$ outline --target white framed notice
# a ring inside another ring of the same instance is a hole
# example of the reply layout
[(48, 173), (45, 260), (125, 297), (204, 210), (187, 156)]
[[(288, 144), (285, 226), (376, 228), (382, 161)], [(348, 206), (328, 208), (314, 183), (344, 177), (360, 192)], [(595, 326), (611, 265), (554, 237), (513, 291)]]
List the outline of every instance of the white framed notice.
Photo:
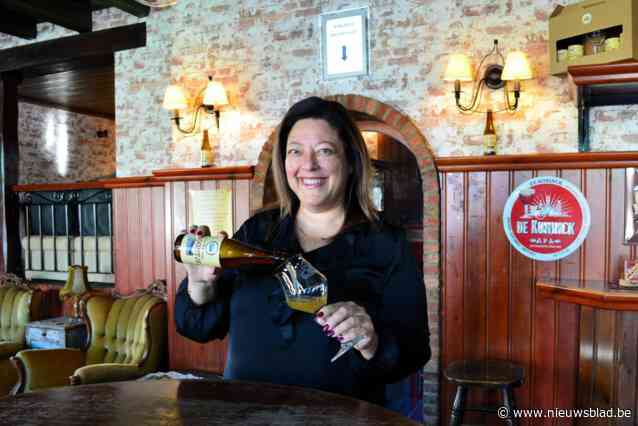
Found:
[(363, 75), (367, 75), (369, 70), (368, 27), (368, 7), (343, 11), (321, 14), (323, 75), (325, 80)]

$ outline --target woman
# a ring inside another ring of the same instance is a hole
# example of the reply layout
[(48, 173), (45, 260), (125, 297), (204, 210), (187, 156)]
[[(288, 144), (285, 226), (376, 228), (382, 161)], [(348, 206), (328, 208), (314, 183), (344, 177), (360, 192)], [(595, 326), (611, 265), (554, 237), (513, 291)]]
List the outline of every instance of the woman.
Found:
[[(313, 97), (298, 102), (287, 113), (281, 125), (277, 143), (273, 151), (273, 174), (281, 209), (258, 213), (243, 224), (233, 238), (269, 249), (291, 253), (299, 253), (328, 277), (328, 303), (314, 316), (288, 309), (279, 283), (272, 275), (255, 272), (215, 271), (210, 268), (187, 266), (188, 278), (180, 285), (175, 304), (175, 319), (178, 332), (200, 343), (229, 336), (228, 358), (224, 378), (301, 385), (343, 394), (382, 404), (385, 383), (395, 382), (422, 367), (430, 357), (425, 291), (404, 233), (380, 222), (369, 197), (370, 163), (362, 136), (345, 108), (338, 103)], [(329, 361), (339, 348), (340, 342), (348, 341), (358, 336), (364, 337), (353, 349), (333, 363)]]

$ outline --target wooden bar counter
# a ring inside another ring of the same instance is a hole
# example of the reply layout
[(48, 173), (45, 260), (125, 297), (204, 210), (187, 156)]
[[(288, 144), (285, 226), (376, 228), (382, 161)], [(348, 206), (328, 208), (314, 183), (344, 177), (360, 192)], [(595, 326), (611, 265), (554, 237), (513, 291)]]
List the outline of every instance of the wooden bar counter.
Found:
[(542, 296), (554, 299), (558, 301), (570, 303), (602, 309), (625, 311), (638, 311), (638, 289), (629, 289), (620, 287), (616, 284), (602, 280), (554, 279), (541, 278), (536, 282), (536, 287)]

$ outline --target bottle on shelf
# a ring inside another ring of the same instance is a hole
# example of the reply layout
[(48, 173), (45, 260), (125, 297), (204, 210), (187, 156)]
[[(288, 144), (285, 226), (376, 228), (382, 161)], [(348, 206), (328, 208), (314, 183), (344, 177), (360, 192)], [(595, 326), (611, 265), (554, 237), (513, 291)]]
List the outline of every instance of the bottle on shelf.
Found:
[(207, 129), (204, 129), (203, 134), (202, 143), (200, 151), (200, 163), (201, 167), (211, 167), (213, 164), (213, 152), (210, 143)]
[(214, 236), (209, 236), (198, 238), (193, 234), (187, 233), (180, 233), (174, 241), (174, 257), (177, 262), (182, 263), (236, 269), (243, 269), (258, 266), (267, 266), (276, 267), (283, 263), (287, 258), (284, 254), (269, 251), (229, 238)]
[(483, 137), (484, 155), (495, 155), (497, 152), (496, 148), (497, 144), (497, 138), (494, 125), (493, 118), (493, 114), (492, 110), (488, 110), (486, 114), (486, 122)]

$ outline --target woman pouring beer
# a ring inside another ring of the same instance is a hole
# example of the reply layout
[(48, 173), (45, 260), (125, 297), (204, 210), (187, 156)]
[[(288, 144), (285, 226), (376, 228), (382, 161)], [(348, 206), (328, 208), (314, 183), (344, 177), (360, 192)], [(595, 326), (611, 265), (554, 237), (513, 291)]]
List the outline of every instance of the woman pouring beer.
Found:
[[(379, 404), (384, 403), (384, 384), (395, 382), (423, 367), (430, 357), (429, 337), (424, 286), (403, 231), (385, 223), (374, 209), (370, 196), (371, 165), (362, 136), (345, 108), (339, 103), (311, 97), (294, 104), (284, 117), (273, 153), (272, 170), (280, 205), (278, 209), (261, 212), (248, 219), (233, 236), (233, 240), (261, 248), (266, 253), (300, 254), (327, 279), (327, 302), (314, 315), (290, 309), (279, 281), (274, 275), (257, 268), (219, 268), (185, 264), (188, 275), (179, 287), (175, 303), (175, 322), (179, 333), (198, 342), (230, 337), (224, 378), (304, 386), (347, 395)], [(343, 342), (358, 342), (336, 362), (331, 361)], [(190, 238), (202, 239), (208, 236), (206, 228), (192, 228)]]

